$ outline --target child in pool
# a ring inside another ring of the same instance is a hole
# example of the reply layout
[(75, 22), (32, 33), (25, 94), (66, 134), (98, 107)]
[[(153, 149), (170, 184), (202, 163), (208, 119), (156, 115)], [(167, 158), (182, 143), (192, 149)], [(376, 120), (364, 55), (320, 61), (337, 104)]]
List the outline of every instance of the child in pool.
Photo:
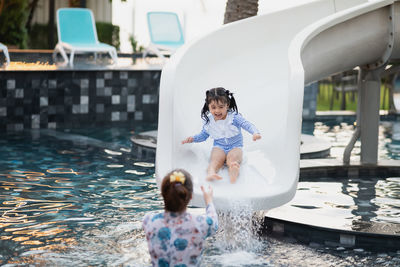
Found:
[(167, 174), (163, 179), (161, 187), (161, 191), (165, 206), (165, 212), (156, 214), (147, 214), (143, 220), (143, 227), (146, 237), (148, 243), (151, 260), (153, 266), (198, 266), (200, 262), (200, 258), (204, 242), (207, 237), (215, 233), (218, 228), (218, 218), (213, 203), (213, 192), (210, 186), (207, 191), (201, 186), (206, 206), (206, 215), (192, 215), (186, 211), (187, 206), (192, 197), (193, 187), (192, 178), (190, 174), (182, 169), (176, 169)]
[(205, 103), (201, 112), (201, 116), (205, 122), (202, 131), (197, 135), (189, 137), (182, 141), (182, 144), (196, 142), (204, 142), (210, 135), (214, 140), (214, 144), (211, 152), (210, 161), (207, 171), (207, 181), (223, 179), (218, 172), (226, 161), (231, 183), (235, 183), (238, 177), (242, 158), (243, 137), (241, 131), (241, 127), (253, 135), (253, 141), (260, 139), (261, 135), (256, 127), (241, 116), (238, 112), (235, 100), (232, 93), (222, 87), (218, 87), (206, 91)]

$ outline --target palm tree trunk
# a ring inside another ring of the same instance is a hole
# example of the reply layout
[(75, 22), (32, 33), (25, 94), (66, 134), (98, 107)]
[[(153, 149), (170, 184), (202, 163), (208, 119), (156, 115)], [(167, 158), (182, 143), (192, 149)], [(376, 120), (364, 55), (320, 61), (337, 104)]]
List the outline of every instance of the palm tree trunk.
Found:
[(250, 17), (255, 16), (257, 15), (258, 9), (258, 0), (228, 0), (227, 2), (224, 19), (224, 24)]
[(30, 2), (29, 7), (29, 14), (28, 19), (26, 24), (26, 28), (28, 32), (28, 34), (30, 34), (31, 28), (32, 25), (31, 25), (33, 17), (34, 14), (39, 0), (34, 0)]

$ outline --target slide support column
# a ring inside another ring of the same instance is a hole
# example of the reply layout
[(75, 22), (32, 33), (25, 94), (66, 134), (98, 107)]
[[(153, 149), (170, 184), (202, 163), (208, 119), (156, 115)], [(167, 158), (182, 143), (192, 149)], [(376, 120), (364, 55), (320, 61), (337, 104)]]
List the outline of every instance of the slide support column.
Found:
[(377, 164), (378, 152), (378, 144), (379, 126), (380, 116), (379, 118), (380, 102), (381, 72), (385, 69), (386, 65), (385, 63), (384, 65), (376, 69), (372, 70), (361, 69), (360, 73), (359, 90), (359, 111), (357, 125), (359, 127), (361, 146), (361, 164)]

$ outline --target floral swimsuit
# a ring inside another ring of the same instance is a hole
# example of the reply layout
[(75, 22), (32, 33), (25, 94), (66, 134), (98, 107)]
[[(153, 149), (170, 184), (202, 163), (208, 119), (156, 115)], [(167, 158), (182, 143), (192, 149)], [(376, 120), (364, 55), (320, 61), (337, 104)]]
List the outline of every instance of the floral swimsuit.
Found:
[(165, 266), (174, 267), (199, 266), (204, 241), (207, 237), (215, 233), (218, 228), (218, 220), (214, 205), (211, 202), (206, 209), (206, 215), (193, 215), (187, 212), (178, 213), (168, 212), (153, 214), (147, 214), (143, 220), (143, 228), (145, 232), (152, 264), (154, 266), (167, 267)]

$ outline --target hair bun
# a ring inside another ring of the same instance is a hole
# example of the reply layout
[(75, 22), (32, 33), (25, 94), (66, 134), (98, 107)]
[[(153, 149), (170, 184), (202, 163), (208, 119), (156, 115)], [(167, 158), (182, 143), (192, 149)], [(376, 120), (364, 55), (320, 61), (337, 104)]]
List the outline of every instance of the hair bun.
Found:
[(175, 191), (180, 198), (184, 200), (186, 200), (187, 197), (189, 193), (187, 189), (181, 184), (180, 183), (176, 183), (174, 186)]

